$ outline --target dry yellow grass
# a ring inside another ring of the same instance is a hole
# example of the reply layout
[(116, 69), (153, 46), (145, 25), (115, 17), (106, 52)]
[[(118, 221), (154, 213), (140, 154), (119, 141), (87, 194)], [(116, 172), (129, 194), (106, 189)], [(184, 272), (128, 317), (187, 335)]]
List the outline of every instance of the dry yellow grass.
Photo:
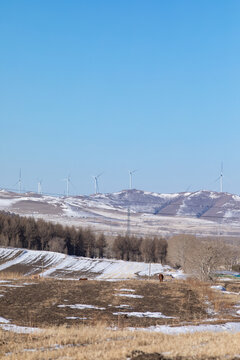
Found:
[(0, 280), (7, 280), (22, 279), (26, 279), (26, 277), (22, 275), (24, 274), (22, 274), (17, 272), (4, 271), (0, 271)]
[(240, 333), (235, 334), (223, 333), (219, 334), (209, 333), (201, 333), (178, 335), (166, 335), (158, 333), (138, 332), (139, 331), (132, 332), (124, 330), (113, 331), (107, 330), (105, 325), (97, 325), (93, 327), (82, 326), (69, 328), (63, 327), (51, 328), (37, 334), (25, 335), (15, 334), (8, 332), (0, 331), (0, 341), (1, 345), (0, 356), (12, 360), (66, 359), (93, 360), (99, 359), (104, 360), (117, 360), (126, 359), (134, 350), (138, 350), (150, 353), (156, 352), (165, 354), (169, 358), (176, 356), (182, 356), (188, 359), (196, 359), (212, 357), (219, 359), (230, 358), (240, 354)]
[(198, 298), (202, 301), (200, 302), (208, 301), (213, 307), (214, 311), (218, 313), (220, 318), (221, 317), (225, 311), (225, 314), (228, 310), (233, 308), (234, 304), (239, 303), (240, 299), (240, 295), (234, 294), (225, 294), (220, 291), (217, 291), (211, 288), (210, 283), (208, 283), (202, 282), (191, 278), (185, 281), (187, 282), (192, 289), (194, 291), (198, 294)]

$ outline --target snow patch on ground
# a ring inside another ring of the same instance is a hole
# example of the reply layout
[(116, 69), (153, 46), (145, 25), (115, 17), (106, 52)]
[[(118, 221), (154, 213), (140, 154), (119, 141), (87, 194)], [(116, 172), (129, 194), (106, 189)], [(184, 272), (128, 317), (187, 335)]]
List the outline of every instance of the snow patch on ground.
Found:
[(104, 310), (107, 308), (94, 306), (93, 305), (81, 304), (76, 304), (74, 305), (59, 305), (57, 306), (61, 308), (68, 307), (72, 309), (77, 309), (81, 310), (86, 309), (91, 309)]
[(212, 289), (221, 291), (225, 292), (226, 290), (226, 288), (220, 285), (215, 285), (210, 287), (212, 288)]
[(0, 283), (0, 286), (9, 287), (13, 287), (17, 288), (24, 287), (22, 285), (18, 285), (8, 284), (3, 284), (1, 285)]
[(10, 323), (10, 320), (6, 319), (2, 317), (0, 317), (0, 323)]
[(71, 316), (73, 317), (66, 317), (66, 319), (70, 320), (74, 320), (78, 319), (82, 320), (86, 320), (89, 318), (85, 317), (77, 317)]
[(127, 294), (115, 294), (115, 296), (127, 297), (132, 298), (143, 298), (143, 296), (141, 295)]
[(240, 323), (238, 322), (227, 322), (229, 323), (213, 325), (211, 324), (195, 325), (181, 326), (177, 327), (173, 327), (166, 325), (161, 325), (153, 326), (146, 328), (127, 328), (130, 330), (136, 330), (154, 332), (160, 332), (165, 334), (174, 335), (187, 333), (204, 332), (223, 332), (225, 331), (233, 333), (240, 332)]
[(7, 199), (1, 198), (0, 201), (0, 207), (3, 208), (8, 207), (19, 201), (19, 199)]
[(31, 334), (29, 333), (39, 332), (42, 330), (38, 328), (29, 327), (19, 326), (12, 324), (0, 324), (0, 328), (1, 328), (6, 331), (11, 331), (16, 333)]
[[(134, 289), (128, 289), (122, 288), (118, 290), (121, 291), (132, 292), (136, 292), (135, 291)], [(114, 289), (117, 290), (119, 289)]]
[(6, 331), (11, 331), (17, 333), (26, 333), (24, 334), (31, 333), (41, 331), (40, 329), (36, 328), (29, 327), (19, 326), (12, 324), (10, 324), (10, 320), (3, 318), (5, 317), (0, 317), (0, 328)]
[(143, 317), (152, 318), (174, 318), (172, 317), (163, 315), (161, 312), (116, 312), (112, 314), (115, 315), (126, 315), (130, 317), (136, 317), (145, 318)]

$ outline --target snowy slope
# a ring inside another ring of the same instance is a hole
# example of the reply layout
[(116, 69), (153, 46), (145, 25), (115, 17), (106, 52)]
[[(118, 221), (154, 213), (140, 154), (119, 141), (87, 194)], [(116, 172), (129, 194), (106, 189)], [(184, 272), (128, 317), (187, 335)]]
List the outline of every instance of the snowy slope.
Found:
[[(53, 252), (28, 250), (24, 249), (8, 248), (0, 248), (0, 270), (17, 271), (18, 266), (21, 265), (21, 270), (25, 268), (24, 274), (27, 275), (38, 273), (45, 277), (78, 278), (82, 276), (85, 276), (89, 278), (101, 280), (126, 279), (135, 278), (141, 276), (148, 276), (149, 272), (149, 264), (138, 262), (130, 262), (108, 259), (93, 259), (81, 257), (70, 256)], [(151, 264), (151, 275), (160, 273), (167, 274), (171, 274), (175, 277), (181, 277), (182, 275), (181, 271), (175, 271), (168, 266), (164, 266), (160, 264)]]

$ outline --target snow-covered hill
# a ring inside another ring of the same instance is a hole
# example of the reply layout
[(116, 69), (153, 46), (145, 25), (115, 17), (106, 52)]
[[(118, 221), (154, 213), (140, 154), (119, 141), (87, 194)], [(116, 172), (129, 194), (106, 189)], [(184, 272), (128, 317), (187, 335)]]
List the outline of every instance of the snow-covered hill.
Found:
[(207, 191), (190, 192), (169, 194), (160, 194), (136, 190), (125, 190), (116, 193), (89, 195), (91, 196), (59, 197), (48, 196), (31, 193), (19, 194), (2, 190), (0, 193), (0, 209), (11, 211), (18, 210), (24, 212), (43, 212), (64, 214), (68, 216), (77, 216), (81, 217), (88, 216), (96, 209), (108, 210), (125, 210), (130, 206), (132, 212), (139, 213), (155, 214), (169, 216), (190, 216), (198, 218), (213, 219), (225, 218), (226, 219), (240, 219), (240, 196), (227, 193), (222, 193)]
[(109, 259), (94, 259), (82, 257), (76, 257), (54, 252), (29, 250), (13, 248), (0, 248), (0, 271), (20, 271), (25, 275), (29, 275), (37, 273), (44, 277), (77, 278), (84, 276), (90, 279), (107, 280), (113, 280), (128, 279), (146, 276), (149, 275), (149, 269), (151, 276), (161, 273), (175, 277), (183, 277), (181, 270), (176, 271), (168, 266), (159, 264), (151, 264), (150, 270), (148, 264), (141, 262), (131, 262)]
[[(220, 193), (208, 191), (204, 191), (169, 194), (161, 194), (153, 193), (137, 190), (124, 190), (120, 192), (107, 194), (99, 194), (87, 196), (80, 196), (58, 197), (42, 195), (31, 193), (19, 194), (2, 190), (0, 193), (0, 210), (3, 210), (29, 216), (41, 217), (47, 220), (78, 226), (91, 226), (98, 230), (108, 231), (110, 233), (126, 232), (127, 222), (127, 212), (129, 207), (131, 214), (131, 225), (135, 232), (143, 234), (151, 232), (156, 234), (159, 230), (162, 233), (178, 233), (191, 228), (191, 232), (198, 233), (202, 231), (198, 229), (209, 228), (202, 233), (210, 234), (216, 232), (216, 223), (226, 224), (226, 230), (222, 229), (222, 231), (230, 235), (233, 230), (234, 235), (239, 233), (239, 229), (235, 231), (240, 219), (240, 196), (227, 193)], [(229, 227), (233, 224), (233, 228)]]

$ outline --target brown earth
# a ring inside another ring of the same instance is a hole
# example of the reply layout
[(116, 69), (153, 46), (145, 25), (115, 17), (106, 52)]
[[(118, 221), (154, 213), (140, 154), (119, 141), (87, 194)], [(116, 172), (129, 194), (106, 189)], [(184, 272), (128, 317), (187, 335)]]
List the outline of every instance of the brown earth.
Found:
[[(11, 324), (43, 328), (43, 332), (31, 334), (16, 334), (0, 329), (0, 355), (11, 360), (68, 359), (85, 360), (114, 360), (118, 359), (141, 360), (217, 360), (222, 359), (237, 360), (240, 353), (239, 338), (236, 334), (189, 334), (175, 336), (162, 334), (136, 331), (130, 332), (124, 328), (133, 327), (139, 328), (165, 324), (177, 326), (181, 325), (205, 323), (223, 323), (227, 321), (238, 321), (234, 305), (240, 302), (240, 296), (235, 294), (227, 294), (211, 289), (210, 284), (197, 282), (193, 280), (181, 281), (167, 281), (160, 283), (156, 280), (137, 280), (113, 282), (89, 280), (82, 281), (74, 280), (38, 279), (21, 275), (7, 274), (0, 273), (0, 317), (10, 320)], [(126, 312), (160, 312), (164, 315), (173, 318), (154, 318), (127, 316)], [(240, 282), (235, 281), (222, 283), (228, 291), (240, 292)], [(92, 305), (98, 308), (79, 309), (66, 306), (80, 304)], [(140, 296), (139, 297), (117, 296), (120, 294)], [(226, 339), (226, 343), (223, 347), (220, 339)], [(130, 307), (119, 308), (123, 304)], [(113, 315), (121, 311), (122, 315)], [(203, 350), (209, 346), (211, 350)]]
[[(92, 325), (98, 322), (106, 323), (110, 326), (131, 327), (145, 327), (164, 324), (173, 325), (203, 323), (214, 316), (209, 313), (209, 303), (218, 314), (215, 323), (226, 320), (236, 321), (236, 316), (232, 315), (233, 306), (239, 300), (239, 296), (224, 295), (211, 289), (208, 284), (199, 283), (192, 281), (176, 281), (160, 283), (154, 280), (140, 280), (114, 282), (100, 281), (59, 280), (53, 279), (31, 279), (27, 276), (7, 283), (0, 283), (0, 310), (0, 315), (17, 325), (43, 327), (50, 326), (86, 324)], [(128, 316), (126, 312), (159, 312), (171, 318), (156, 318)], [(77, 304), (85, 304), (105, 309), (78, 309), (68, 307)], [(235, 283), (234, 287), (240, 289), (240, 284)], [(140, 298), (128, 297), (133, 295), (141, 296)], [(119, 308), (120, 305), (127, 305), (127, 307)], [(70, 317), (76, 317), (76, 319), (66, 319)], [(129, 291), (120, 289), (129, 289), (134, 291)], [(124, 314), (113, 315), (120, 312)], [(118, 296), (122, 293), (126, 296)]]

